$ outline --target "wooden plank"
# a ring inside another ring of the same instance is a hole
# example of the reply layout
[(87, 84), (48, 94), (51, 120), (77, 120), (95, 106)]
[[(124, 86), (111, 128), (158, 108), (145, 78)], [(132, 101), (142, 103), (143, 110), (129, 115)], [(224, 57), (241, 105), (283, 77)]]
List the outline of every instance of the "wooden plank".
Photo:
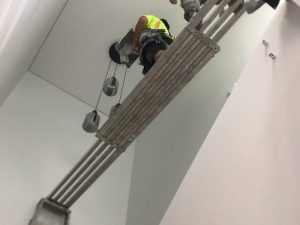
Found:
[[(164, 92), (164, 86), (171, 80), (173, 75), (174, 76), (184, 69), (182, 66), (187, 59), (192, 59), (192, 53), (185, 53), (183, 57), (180, 56), (178, 61), (176, 63), (175, 61), (175, 66), (170, 67), (170, 71), (166, 71), (166, 73), (162, 75), (164, 78), (161, 82), (154, 85), (153, 89), (143, 95), (144, 99), (135, 109), (131, 114), (131, 119), (125, 122), (127, 122), (128, 123), (124, 123), (122, 128), (119, 129), (121, 130), (125, 128), (126, 130), (126, 126), (134, 124), (143, 115), (141, 111), (139, 110), (147, 111), (151, 109), (152, 105), (151, 101), (155, 101), (155, 99), (160, 93)], [(201, 46), (201, 42), (197, 41), (190, 47), (196, 51), (201, 49), (201, 47), (196, 48), (198, 47), (196, 46)], [(117, 138), (114, 135), (113, 139)]]
[[(242, 13), (242, 11), (233, 16), (230, 20), (226, 21), (236, 8), (241, 4), (242, 0), (237, 1), (227, 9), (208, 31), (203, 40), (203, 35), (195, 29), (197, 25), (197, 19), (201, 18), (201, 13), (206, 13), (213, 8), (217, 0), (209, 0), (201, 9), (195, 17), (179, 36), (179, 37), (170, 48), (153, 67), (145, 77), (122, 103), (119, 112), (114, 117), (109, 119), (99, 131), (97, 135), (116, 147), (120, 147), (120, 143), (127, 143), (134, 140), (144, 124), (148, 124), (148, 120), (152, 120), (153, 112), (159, 112), (160, 106), (164, 104), (164, 100), (176, 90), (177, 86), (171, 87), (176, 84), (180, 86), (178, 82), (184, 81), (181, 79), (188, 79), (181, 76), (189, 70), (192, 70), (192, 66), (197, 67), (197, 63), (189, 63), (201, 48), (207, 54), (208, 49), (214, 53), (210, 53), (208, 58), (217, 51), (218, 47), (213, 44), (220, 39), (220, 35), (223, 35), (234, 23)], [(222, 9), (231, 0), (223, 0), (214, 10), (212, 14), (204, 21), (201, 31), (210, 25), (219, 14)], [(210, 42), (208, 38), (214, 35), (216, 31), (215, 39)], [(206, 61), (206, 54), (202, 58)], [(195, 60), (200, 64), (202, 63)]]
[[(157, 111), (153, 112), (147, 120), (147, 122), (145, 123), (139, 128), (135, 131), (135, 138), (139, 136), (139, 135), (155, 118), (161, 111), (161, 110), (165, 108), (169, 103), (184, 87), (199, 71), (214, 55), (215, 53), (212, 51), (210, 51), (207, 55), (193, 71), (187, 78), (186, 83), (184, 82), (180, 84), (181, 85), (177, 87), (179, 91), (177, 92), (173, 92), (173, 95), (169, 96), (168, 100), (167, 100), (161, 105), (161, 109), (157, 109)], [(124, 146), (125, 149), (131, 144), (133, 140), (125, 139), (124, 138), (124, 142), (120, 144), (123, 146)]]
[[(136, 105), (142, 100), (143, 94), (147, 91), (153, 86), (160, 80), (164, 78), (163, 76), (159, 76), (166, 70), (164, 69), (169, 69), (169, 67), (172, 67), (176, 62), (176, 58), (180, 57), (182, 53), (188, 51), (189, 46), (193, 44), (193, 42), (197, 40), (191, 35), (182, 43), (178, 49), (178, 51), (172, 56), (170, 60), (170, 64), (166, 63), (159, 73), (153, 75), (148, 77), (152, 79), (150, 81), (148, 78), (148, 82), (142, 82), (137, 85), (140, 86), (141, 91), (137, 93), (132, 93), (130, 94), (127, 102), (129, 104), (122, 103), (123, 114), (118, 117), (115, 122), (111, 124), (110, 127), (106, 128), (105, 133), (104, 132), (102, 133), (103, 137), (107, 137), (111, 131), (113, 129), (121, 123), (126, 117), (126, 116), (130, 116), (130, 111), (125, 112), (127, 108), (131, 109), (132, 110), (134, 109), (134, 105)], [(146, 79), (147, 77), (152, 74), (147, 74)], [(101, 134), (101, 129), (100, 132)]]
[[(171, 61), (179, 54), (176, 52), (179, 52), (190, 42), (193, 37), (190, 32), (186, 29), (184, 31), (175, 42), (171, 45), (169, 50), (166, 52), (169, 52), (174, 53), (168, 58), (162, 56), (160, 60), (153, 66), (149, 72), (139, 83), (134, 89), (125, 99), (122, 103), (120, 107), (120, 111), (130, 106), (132, 102), (136, 102), (135, 98), (139, 96), (140, 95), (147, 85), (151, 85), (154, 81), (153, 79), (157, 79), (157, 78), (162, 70), (168, 65), (167, 60)], [(114, 120), (108, 120), (103, 126), (99, 132), (99, 135), (105, 137), (104, 131), (105, 131), (114, 123), (118, 123), (122, 119), (118, 117)]]
[(178, 90), (178, 85), (183, 84), (184, 77), (174, 82), (174, 88), (176, 88), (160, 98), (158, 100), (151, 110), (148, 111), (144, 113), (143, 117), (141, 117), (141, 120), (137, 121), (135, 125), (136, 126), (131, 127), (131, 129), (124, 133), (123, 132), (123, 136), (119, 137), (120, 138), (115, 141), (120, 142), (121, 146), (133, 140), (137, 137), (139, 133), (141, 133), (144, 128), (153, 121), (153, 120), (164, 108), (164, 104), (167, 104), (171, 99), (168, 97), (173, 95), (171, 94), (175, 94), (174, 97), (178, 94), (180, 90)]
[[(174, 70), (170, 71), (171, 75), (168, 80), (159, 87), (158, 88), (159, 90), (153, 93), (150, 100), (148, 98), (144, 105), (140, 106), (140, 110), (135, 113), (135, 117), (133, 118), (137, 119), (131, 122), (134, 127), (136, 127), (139, 123), (143, 122), (145, 117), (156, 107), (162, 102), (163, 102), (163, 97), (168, 94), (176, 87), (172, 85), (174, 85), (178, 79), (182, 79), (182, 75), (196, 59), (204, 50), (208, 48), (206, 45), (200, 44), (199, 45), (199, 46), (193, 50), (183, 62), (182, 60), (180, 67), (179, 65), (180, 70)], [(128, 134), (130, 127), (120, 132), (120, 135), (124, 134)], [(123, 137), (122, 136), (114, 140), (118, 143), (121, 142)]]
[[(200, 45), (199, 49), (194, 49), (194, 52), (191, 52), (190, 57), (186, 61), (182, 63), (185, 67), (180, 66), (181, 70), (176, 71), (170, 79), (161, 87), (159, 87), (159, 90), (155, 92), (154, 93), (151, 100), (149, 100), (145, 103), (146, 105), (141, 107), (139, 112), (136, 113), (134, 119), (132, 123), (136, 125), (141, 119), (145, 118), (145, 114), (149, 113), (158, 104), (162, 104), (158, 102), (162, 99), (164, 95), (168, 94), (164, 88), (163, 87), (167, 85), (170, 87), (172, 87), (173, 84), (175, 79), (182, 78), (182, 75), (186, 69), (190, 67), (191, 64), (201, 56), (201, 54), (207, 47), (203, 48), (201, 52), (201, 47)], [(129, 129), (134, 125), (130, 124), (127, 128), (125, 128), (120, 132), (127, 134)], [(115, 142), (119, 143), (120, 141), (120, 137), (117, 139), (115, 139)], [(170, 88), (171, 89), (167, 91), (172, 91), (172, 88)]]
[[(157, 76), (156, 79), (151, 82), (145, 84), (142, 92), (137, 96), (136, 95), (136, 99), (133, 99), (130, 105), (126, 108), (124, 108), (123, 117), (124, 118), (119, 118), (117, 122), (109, 128), (111, 129), (107, 131), (107, 134), (110, 130), (114, 129), (118, 129), (115, 127), (120, 127), (123, 122), (127, 120), (125, 119), (132, 116), (132, 111), (136, 109), (134, 108), (139, 105), (140, 102), (145, 101), (145, 96), (146, 96), (145, 92), (149, 93), (150, 92), (154, 89), (153, 88), (157, 87), (157, 85), (161, 80), (165, 79), (165, 76)], [(172, 62), (172, 63), (168, 65), (167, 68), (174, 66), (175, 65), (171, 65), (176, 63), (176, 57)], [(180, 55), (177, 57), (181, 57)], [(164, 71), (163, 69), (162, 74)]]

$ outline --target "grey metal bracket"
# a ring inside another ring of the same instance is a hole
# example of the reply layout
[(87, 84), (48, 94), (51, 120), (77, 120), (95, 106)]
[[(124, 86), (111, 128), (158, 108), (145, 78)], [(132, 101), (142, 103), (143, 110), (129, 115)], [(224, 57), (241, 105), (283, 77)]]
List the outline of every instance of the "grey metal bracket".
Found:
[(36, 208), (35, 214), (34, 215), (32, 219), (30, 220), (29, 225), (69, 225), (71, 211), (65, 208), (60, 206), (55, 203), (50, 201), (50, 200), (44, 198), (42, 199), (41, 199)]

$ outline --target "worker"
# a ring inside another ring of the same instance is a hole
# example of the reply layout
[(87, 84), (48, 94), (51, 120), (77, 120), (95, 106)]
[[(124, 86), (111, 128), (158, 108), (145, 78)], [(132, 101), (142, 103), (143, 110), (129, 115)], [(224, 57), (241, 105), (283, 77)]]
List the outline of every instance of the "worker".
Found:
[(133, 38), (132, 45), (132, 52), (140, 55), (140, 59), (141, 63), (144, 67), (143, 70), (143, 74), (146, 74), (163, 53), (171, 44), (174, 38), (169, 31), (170, 27), (168, 23), (165, 19), (160, 19), (153, 15), (147, 15), (140, 17), (136, 25)]

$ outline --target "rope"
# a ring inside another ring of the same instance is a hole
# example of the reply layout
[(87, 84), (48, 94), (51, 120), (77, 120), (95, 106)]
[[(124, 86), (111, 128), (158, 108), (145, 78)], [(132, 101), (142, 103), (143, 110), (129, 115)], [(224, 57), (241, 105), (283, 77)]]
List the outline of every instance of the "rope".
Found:
[(119, 102), (120, 104), (123, 92), (123, 90), (124, 86), (127, 73), (127, 69), (128, 69), (126, 65), (125, 73), (122, 86), (120, 96), (118, 104)]
[(96, 110), (97, 110), (101, 97), (104, 85), (108, 75), (112, 60), (112, 58), (109, 63), (109, 64), (106, 74), (105, 79), (100, 90), (100, 92), (97, 103), (95, 109)]
[(117, 63), (115, 68), (113, 77), (115, 77), (118, 65)]

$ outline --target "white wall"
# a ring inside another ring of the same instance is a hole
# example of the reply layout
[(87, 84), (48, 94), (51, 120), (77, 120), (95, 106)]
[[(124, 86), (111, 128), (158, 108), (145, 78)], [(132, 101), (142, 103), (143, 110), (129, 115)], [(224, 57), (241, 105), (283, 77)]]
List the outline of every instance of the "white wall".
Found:
[(300, 156), (299, 152), (300, 146), (300, 106), (299, 52), (300, 46), (300, 7), (291, 2), (284, 2), (264, 37), (270, 44), (269, 52), (277, 53), (277, 58), (274, 62), (268, 57), (266, 49), (259, 43), (253, 56), (242, 75), (231, 97), (230, 97), (200, 150), (162, 221), (160, 225), (180, 225), (184, 224), (195, 225), (203, 224), (208, 225), (280, 225), (284, 224), (295, 225), (300, 224), (299, 206), (300, 198), (299, 193), (300, 183), (299, 164)]
[(274, 13), (272, 9), (265, 6), (255, 14), (251, 15), (244, 15), (240, 20), (224, 38), (220, 43), (221, 50), (199, 74), (173, 101), (158, 117), (137, 140), (134, 164), (132, 185), (130, 193), (130, 197), (127, 220), (127, 225), (154, 225), (159, 223), (183, 178), (206, 136), (214, 121), (227, 98), (227, 91), (238, 78), (244, 66), (253, 52), (253, 50), (266, 28)]
[(64, 4), (66, 0), (39, 1), (37, 0), (15, 0), (9, 1), (7, 0), (1, 4), (3, 7), (1, 11), (0, 22), (0, 66), (1, 70), (0, 75), (0, 105), (1, 105), (10, 92), (18, 82), (24, 73), (26, 72), (38, 50)]
[[(48, 195), (58, 183), (96, 140), (94, 135), (85, 133), (80, 126), (87, 112), (91, 111), (91, 108), (60, 90), (28, 72), (19, 83), (0, 109), (0, 169), (1, 173), (0, 186), (0, 225), (22, 225), (28, 223), (33, 214), (35, 206), (39, 199)], [(77, 202), (72, 208), (71, 225), (97, 225), (101, 224), (112, 225), (125, 225), (125, 221), (127, 208), (134, 151), (134, 145), (132, 145)], [(102, 123), (107, 119), (102, 114)]]

